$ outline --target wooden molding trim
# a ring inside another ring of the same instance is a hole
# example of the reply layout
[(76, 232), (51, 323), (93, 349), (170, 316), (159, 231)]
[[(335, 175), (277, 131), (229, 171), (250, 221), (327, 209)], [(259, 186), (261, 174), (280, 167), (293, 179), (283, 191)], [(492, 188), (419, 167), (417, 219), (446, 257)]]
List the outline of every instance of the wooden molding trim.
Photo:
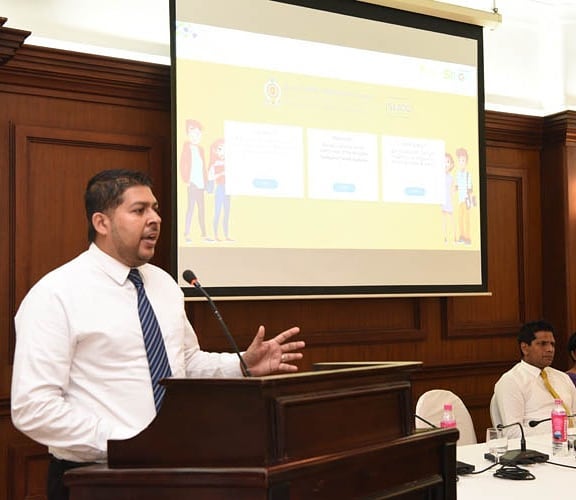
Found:
[(443, 378), (450, 377), (460, 378), (464, 373), (467, 380), (477, 376), (485, 375), (489, 373), (503, 373), (512, 367), (518, 360), (512, 361), (504, 361), (479, 363), (477, 362), (446, 365), (446, 364), (434, 366), (428, 364), (424, 364), (421, 370), (415, 372), (411, 375), (412, 380), (429, 380), (438, 377)]
[(485, 141), (487, 146), (510, 146), (534, 149), (539, 149), (542, 144), (542, 137), (543, 133), (542, 118), (538, 117), (498, 112), (490, 111), (486, 111), (485, 116)]
[(544, 118), (543, 122), (544, 140), (547, 145), (558, 143), (566, 144), (569, 143), (576, 143), (576, 112), (572, 111), (564, 111)]
[(390, 343), (422, 341), (426, 338), (426, 333), (420, 328), (394, 329), (387, 329), (383, 328), (378, 330), (374, 329), (342, 330), (335, 332), (306, 332), (306, 346), (340, 345), (350, 344), (354, 345), (367, 344), (373, 345)]
[(9, 62), (0, 67), (0, 89), (10, 93), (69, 99), (150, 109), (170, 111), (170, 67), (162, 65), (101, 56), (27, 45), (21, 48)]
[(32, 32), (22, 30), (4, 27), (4, 25), (8, 18), (0, 17), (0, 66), (4, 64), (13, 57), (23, 44), (25, 40)]

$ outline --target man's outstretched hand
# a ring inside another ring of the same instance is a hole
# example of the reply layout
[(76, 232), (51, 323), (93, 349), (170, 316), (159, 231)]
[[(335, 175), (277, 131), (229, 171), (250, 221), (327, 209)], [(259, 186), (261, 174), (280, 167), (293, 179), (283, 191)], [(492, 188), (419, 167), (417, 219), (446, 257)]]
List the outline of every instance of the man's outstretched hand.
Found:
[(302, 359), (303, 355), (300, 351), (305, 347), (305, 341), (292, 341), (291, 339), (301, 331), (298, 327), (293, 327), (280, 333), (270, 340), (264, 340), (265, 334), (265, 330), (264, 326), (260, 326), (256, 335), (248, 348), (242, 356), (251, 374), (255, 376), (267, 375), (278, 372), (295, 372), (299, 368), (292, 362)]

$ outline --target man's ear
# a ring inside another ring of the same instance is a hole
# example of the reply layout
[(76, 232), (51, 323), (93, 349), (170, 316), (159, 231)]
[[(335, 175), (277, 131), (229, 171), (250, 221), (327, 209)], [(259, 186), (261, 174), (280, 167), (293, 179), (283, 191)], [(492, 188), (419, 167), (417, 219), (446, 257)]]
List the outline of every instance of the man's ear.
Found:
[(526, 348), (530, 345), (524, 342), (521, 342), (520, 344), (520, 348), (523, 358), (525, 355), (525, 354)]
[(105, 214), (101, 212), (95, 212), (92, 216), (92, 224), (97, 234), (101, 236), (104, 236), (108, 234), (110, 229), (110, 221), (109, 217)]

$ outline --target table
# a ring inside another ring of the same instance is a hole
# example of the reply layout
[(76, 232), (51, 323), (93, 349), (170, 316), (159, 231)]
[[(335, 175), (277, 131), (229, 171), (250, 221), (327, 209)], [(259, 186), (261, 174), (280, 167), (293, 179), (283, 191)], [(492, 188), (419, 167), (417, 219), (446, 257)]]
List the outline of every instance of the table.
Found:
[[(528, 470), (535, 476), (535, 480), (514, 480), (497, 478), (492, 475), (500, 466), (498, 465), (481, 474), (460, 476), (457, 486), (457, 495), (459, 500), (543, 500), (557, 494), (570, 496), (572, 482), (576, 477), (576, 457), (572, 450), (567, 457), (552, 456), (551, 438), (549, 434), (544, 434), (526, 437), (526, 448), (536, 450), (550, 455), (549, 463), (544, 463), (529, 465), (521, 465), (520, 467)], [(457, 447), (457, 460), (475, 465), (475, 471), (481, 471), (493, 463), (483, 458), (487, 450), (486, 442), (480, 444), (461, 446)], [(519, 439), (510, 439), (508, 450), (520, 449)], [(572, 468), (554, 465), (550, 462), (571, 466)]]

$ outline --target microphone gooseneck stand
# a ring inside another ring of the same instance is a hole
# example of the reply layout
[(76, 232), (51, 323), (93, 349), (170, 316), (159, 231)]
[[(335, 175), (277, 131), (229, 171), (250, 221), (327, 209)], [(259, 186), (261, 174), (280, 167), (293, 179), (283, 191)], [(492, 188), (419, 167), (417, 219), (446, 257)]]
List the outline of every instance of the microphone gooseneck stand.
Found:
[(190, 270), (184, 270), (182, 278), (188, 283), (192, 284), (207, 300), (221, 328), (235, 353), (239, 359), (242, 372), (247, 377), (251, 377), (252, 375), (244, 360), (236, 343), (233, 337), (214, 302), (208, 293), (199, 282), (194, 273)]

